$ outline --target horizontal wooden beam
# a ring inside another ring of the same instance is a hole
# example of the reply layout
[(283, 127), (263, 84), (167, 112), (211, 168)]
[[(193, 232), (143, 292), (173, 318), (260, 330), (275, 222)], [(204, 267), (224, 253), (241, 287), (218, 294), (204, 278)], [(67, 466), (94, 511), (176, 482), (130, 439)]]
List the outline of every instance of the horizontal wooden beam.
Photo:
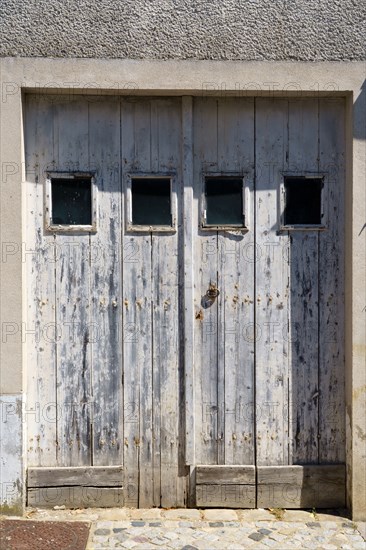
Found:
[(240, 485), (246, 485), (255, 484), (255, 466), (218, 465), (201, 465), (196, 467), (196, 484), (208, 484), (225, 485), (229, 484)]
[(68, 508), (109, 507), (124, 506), (123, 489), (121, 488), (75, 487), (44, 487), (42, 488), (29, 488), (27, 494), (28, 502), (28, 506), (52, 507), (57, 506), (64, 506)]
[(345, 507), (346, 472), (344, 464), (340, 465), (321, 465), (267, 466), (257, 467), (257, 507), (302, 508), (312, 507), (317, 508), (328, 508)]
[(122, 487), (123, 483), (123, 466), (104, 466), (100, 467), (44, 468), (37, 467), (28, 469), (28, 477), (27, 484), (28, 488), (47, 487), (77, 486), (84, 487)]
[(251, 508), (255, 508), (256, 502), (255, 473), (255, 466), (221, 465), (200, 465), (196, 467), (196, 506), (209, 507)]
[(255, 508), (256, 502), (256, 490), (255, 485), (251, 484), (246, 485), (242, 484), (208, 484), (196, 485), (196, 506), (202, 507), (249, 508)]

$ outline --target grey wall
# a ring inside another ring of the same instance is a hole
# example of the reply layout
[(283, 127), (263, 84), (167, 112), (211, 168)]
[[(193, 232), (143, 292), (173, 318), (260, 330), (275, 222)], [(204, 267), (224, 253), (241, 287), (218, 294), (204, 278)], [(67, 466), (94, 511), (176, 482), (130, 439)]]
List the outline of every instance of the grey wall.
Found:
[(1, 0), (0, 15), (1, 56), (91, 57), (104, 58), (203, 59), (257, 60), (366, 60), (366, 2), (362, 0), (84, 0)]

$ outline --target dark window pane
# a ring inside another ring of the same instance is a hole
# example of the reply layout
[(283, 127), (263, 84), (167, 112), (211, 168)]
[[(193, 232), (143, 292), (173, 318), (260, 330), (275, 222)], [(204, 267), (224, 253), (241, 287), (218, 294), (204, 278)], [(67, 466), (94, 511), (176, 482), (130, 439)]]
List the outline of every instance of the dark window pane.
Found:
[(206, 207), (206, 221), (208, 225), (243, 225), (243, 200), (242, 196), (243, 188), (243, 180), (238, 178), (212, 177), (207, 177), (205, 183)]
[(92, 219), (91, 178), (70, 179), (52, 178), (51, 183), (52, 207), (52, 223), (62, 225), (92, 225)]
[(132, 222), (134, 225), (161, 226), (171, 226), (172, 222), (171, 209), (171, 198), (170, 179), (164, 178), (134, 178), (132, 181)]
[(321, 200), (322, 178), (287, 177), (285, 180), (285, 202), (284, 221), (285, 225), (308, 225), (310, 224), (321, 225)]

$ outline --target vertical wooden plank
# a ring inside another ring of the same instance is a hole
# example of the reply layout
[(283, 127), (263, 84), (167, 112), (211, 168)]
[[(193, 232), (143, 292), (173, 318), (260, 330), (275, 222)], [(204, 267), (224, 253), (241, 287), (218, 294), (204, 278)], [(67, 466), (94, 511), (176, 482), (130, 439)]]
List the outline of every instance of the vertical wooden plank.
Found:
[(121, 344), (122, 348), (123, 412), (123, 459), (124, 469), (123, 474), (124, 502), (126, 506), (138, 506), (138, 485), (139, 447), (136, 443), (139, 439), (139, 395), (140, 389), (139, 370), (140, 366), (137, 359), (137, 351), (138, 335), (136, 330), (134, 302), (130, 295), (133, 290), (134, 280), (137, 276), (137, 266), (141, 262), (140, 251), (135, 235), (125, 233), (126, 223), (125, 217), (126, 211), (126, 202), (125, 183), (126, 175), (132, 170), (135, 157), (134, 150), (134, 103), (127, 98), (122, 98), (120, 105), (121, 149), (122, 212), (121, 222), (122, 242), (121, 260), (122, 270), (122, 331)]
[[(153, 414), (153, 317), (152, 242), (151, 234), (137, 237), (141, 252), (141, 270), (137, 276), (135, 305), (136, 311), (136, 329), (138, 333), (138, 339), (142, 341), (138, 348), (138, 361), (140, 365), (140, 415), (139, 460), (139, 506), (143, 508), (158, 505), (154, 500), (158, 494), (160, 502), (160, 463), (154, 462), (154, 438), (156, 433), (157, 441), (160, 442), (160, 423), (155, 421)], [(152, 122), (156, 122), (156, 117), (152, 110), (150, 101), (142, 100), (135, 105), (135, 165), (139, 167), (142, 172), (152, 172)], [(154, 162), (157, 167), (156, 152)]]
[[(162, 284), (166, 284), (163, 267), (163, 274), (160, 273), (161, 265), (164, 261), (164, 254), (160, 258), (160, 242), (161, 236), (150, 233), (151, 253), (151, 315), (152, 377), (150, 390), (152, 395), (152, 476), (152, 494), (148, 497), (154, 506), (160, 506), (162, 494), (162, 475), (161, 471), (162, 467), (161, 445), (162, 441), (162, 416), (161, 412), (162, 382), (162, 365), (165, 360), (164, 340), (160, 307)], [(148, 171), (159, 172), (160, 152), (159, 117), (159, 104), (158, 100), (145, 101), (150, 107), (150, 165)], [(163, 252), (171, 254), (169, 248)]]
[(319, 251), (320, 264), (319, 269), (319, 306), (320, 364), (319, 433), (320, 437), (319, 448), (319, 463), (337, 463), (345, 461), (345, 400), (344, 387), (345, 381), (344, 362), (344, 220), (345, 144), (344, 112), (345, 108), (344, 99), (325, 98), (319, 100), (320, 170), (327, 173), (325, 180), (325, 208), (327, 209), (328, 227), (320, 236)]
[(123, 280), (122, 290), (123, 306), (123, 378), (124, 412), (123, 422), (124, 438), (124, 499), (126, 506), (139, 506), (139, 450), (140, 428), (140, 366), (138, 352), (139, 339), (141, 344), (141, 335), (137, 333), (136, 312), (136, 298), (135, 283), (140, 282), (141, 276), (138, 282), (138, 274), (141, 264), (141, 249), (135, 235), (125, 233), (125, 209), (126, 205), (125, 182), (125, 175), (134, 169), (135, 155), (134, 133), (135, 115), (135, 104), (126, 99), (121, 99), (121, 130), (123, 203), (124, 201), (122, 230), (123, 234), (122, 264)]
[[(179, 442), (179, 329), (179, 310), (178, 293), (180, 273), (178, 255), (178, 242), (180, 226), (172, 233), (152, 233), (152, 241), (153, 321), (153, 379), (154, 405), (153, 416), (155, 429), (159, 415), (160, 437), (154, 434), (154, 461), (159, 455), (160, 473), (160, 505), (164, 507), (175, 507), (182, 503), (182, 495), (178, 495), (178, 483), (179, 469), (178, 464)], [(181, 185), (181, 109), (180, 100), (175, 99), (153, 100), (157, 114), (157, 130), (159, 158), (159, 172), (163, 173), (170, 169), (176, 171), (174, 201)]]
[[(248, 336), (253, 332), (254, 320), (254, 261), (249, 261), (245, 252), (254, 239), (254, 227), (253, 204), (248, 207), (249, 217), (246, 221), (250, 228), (249, 232), (223, 231), (218, 233), (218, 255), (219, 259), (218, 284), (220, 292), (218, 334), (218, 360), (219, 378), (222, 382), (218, 389), (220, 410), (218, 431), (222, 449), (219, 463), (228, 464), (254, 464), (254, 420), (252, 412), (254, 399), (254, 340)], [(245, 175), (245, 179), (250, 191), (250, 201), (254, 203), (253, 190), (254, 138), (254, 101), (243, 99), (219, 100), (218, 111), (218, 156), (219, 170)]]
[(25, 116), (26, 191), (26, 241), (23, 253), (27, 285), (26, 347), (27, 351), (27, 463), (31, 466), (56, 466), (56, 437), (57, 417), (56, 392), (56, 341), (54, 336), (55, 318), (55, 248), (53, 235), (45, 235), (43, 226), (45, 169), (53, 160), (52, 137), (51, 140), (53, 110), (52, 102), (48, 96), (27, 95), (26, 99)]
[(288, 243), (288, 234), (277, 234), (278, 227), (278, 197), (281, 172), (286, 166), (288, 106), (286, 100), (258, 98), (256, 102), (256, 279), (256, 442), (257, 465), (279, 465), (288, 463), (288, 341), (282, 334), (288, 323), (289, 297), (289, 280), (288, 263), (283, 258), (283, 252)]
[(184, 360), (185, 386), (185, 461), (187, 465), (195, 463), (195, 421), (196, 417), (194, 413), (195, 395), (195, 380), (194, 357), (195, 342), (194, 323), (194, 308), (193, 304), (194, 296), (193, 252), (194, 248), (193, 238), (194, 232), (193, 203), (194, 199), (193, 194), (193, 104), (192, 97), (186, 95), (182, 100), (182, 142), (183, 184), (184, 188), (183, 195), (183, 227), (184, 291)]
[(217, 352), (218, 299), (209, 305), (205, 296), (210, 284), (217, 284), (218, 261), (217, 246), (217, 231), (200, 230), (201, 218), (201, 196), (203, 188), (203, 174), (207, 171), (217, 171), (217, 100), (212, 98), (195, 98), (194, 103), (194, 114), (193, 118), (194, 134), (194, 200), (193, 218), (198, 228), (194, 235), (194, 264), (195, 298), (194, 302), (195, 312), (195, 333), (196, 399), (195, 413), (196, 417), (196, 461), (201, 464), (217, 464), (218, 456), (218, 440), (217, 421), (219, 405), (217, 391), (218, 375), (217, 368)]
[(120, 102), (117, 97), (99, 98), (89, 103), (89, 146), (90, 164), (97, 170), (98, 200), (97, 234), (91, 235), (91, 327), (93, 402), (93, 465), (101, 465), (122, 464), (123, 459), (122, 406), (122, 314), (123, 302), (121, 272), (121, 189), (120, 166)]
[[(154, 477), (153, 467), (152, 370), (152, 296), (151, 263), (151, 235), (130, 233), (124, 233), (123, 241), (124, 259), (123, 263), (124, 331), (123, 351), (124, 357), (124, 394), (125, 412), (124, 419), (125, 447), (124, 454), (125, 476), (125, 501), (127, 505), (146, 507), (154, 505), (153, 497)], [(133, 103), (123, 99), (122, 104), (122, 155), (123, 176), (136, 170), (148, 172), (150, 168), (150, 103), (142, 100)]]
[[(89, 262), (90, 246), (89, 235), (60, 234), (55, 237), (60, 258), (56, 263), (56, 320), (58, 332), (57, 353), (57, 405), (62, 414), (58, 427), (58, 439), (59, 445), (58, 466), (90, 465), (91, 461), (91, 396), (90, 303), (90, 275)], [(77, 99), (68, 99), (55, 105), (54, 136), (55, 158), (57, 170), (89, 170), (88, 150), (88, 105), (83, 98)]]
[[(291, 410), (290, 439), (291, 464), (303, 464), (318, 463), (318, 398), (319, 394), (318, 379), (318, 343), (318, 245), (319, 231), (292, 231), (290, 237), (290, 325), (289, 339), (291, 348), (290, 359), (290, 406)], [(289, 100), (289, 169), (301, 175), (305, 172), (318, 172), (318, 99)]]
[[(196, 429), (195, 425), (196, 419), (195, 409), (196, 405), (196, 371), (194, 361), (195, 340), (194, 297), (194, 244), (193, 239), (195, 234), (193, 208), (194, 201), (193, 184), (193, 98), (185, 95), (182, 99), (182, 137), (181, 141), (182, 149), (182, 194), (178, 194), (182, 202), (182, 238), (180, 242), (179, 253), (183, 260), (183, 301), (182, 305), (183, 315), (183, 321), (182, 325), (183, 335), (180, 340), (183, 349), (184, 375), (184, 395), (180, 394), (180, 399), (184, 398), (184, 461), (184, 465), (194, 465), (196, 461)], [(190, 505), (194, 505), (195, 501), (194, 493), (195, 489), (193, 481), (190, 477), (188, 500)], [(181, 493), (183, 492), (180, 484)]]
[[(152, 234), (153, 262), (153, 301), (154, 305), (153, 318), (153, 362), (154, 402), (153, 421), (154, 433), (154, 470), (159, 470), (159, 484), (154, 480), (154, 493), (157, 485), (161, 493), (161, 507), (172, 507), (177, 506), (178, 456), (178, 444), (179, 440), (178, 427), (178, 350), (177, 297), (178, 277), (177, 254), (175, 246), (176, 235), (164, 235)], [(155, 504), (160, 505), (160, 495), (155, 495)]]

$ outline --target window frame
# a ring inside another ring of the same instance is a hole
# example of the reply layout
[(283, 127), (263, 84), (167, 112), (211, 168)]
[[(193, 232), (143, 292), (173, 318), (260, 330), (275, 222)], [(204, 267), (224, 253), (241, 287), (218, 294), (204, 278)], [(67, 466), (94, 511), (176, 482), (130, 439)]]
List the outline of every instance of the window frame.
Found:
[[(239, 171), (232, 172), (228, 171), (222, 172), (206, 172), (202, 172), (200, 207), (200, 220), (199, 225), (201, 230), (208, 231), (233, 231), (248, 232), (250, 229), (249, 225), (250, 213), (250, 189), (248, 179), (248, 172), (237, 172)], [(229, 179), (242, 179), (242, 209), (243, 225), (234, 224), (222, 225), (207, 224), (207, 211), (206, 188), (206, 178)]]
[[(177, 231), (177, 177), (175, 173), (169, 172), (150, 173), (146, 172), (132, 172), (125, 175), (125, 186), (126, 198), (125, 213), (126, 219), (125, 228), (126, 232), (153, 233), (173, 233)], [(132, 210), (132, 203), (133, 199), (132, 194), (132, 179), (166, 179), (170, 181), (170, 192), (171, 214), (171, 225), (138, 225), (133, 223)]]
[[(286, 232), (289, 231), (323, 231), (327, 229), (327, 223), (328, 225), (326, 205), (329, 203), (326, 199), (326, 195), (328, 187), (328, 173), (324, 172), (312, 172), (308, 171), (298, 172), (292, 172), (286, 171), (280, 173), (279, 213), (279, 225), (280, 231)], [(285, 179), (287, 178), (318, 179), (322, 180), (321, 195), (320, 200), (321, 210), (320, 216), (322, 220), (320, 224), (285, 224), (285, 214), (286, 198)]]
[[(47, 171), (44, 189), (44, 209), (45, 231), (49, 232), (86, 233), (93, 233), (97, 232), (97, 194), (96, 177), (95, 172), (86, 171), (88, 172), (76, 171), (69, 172), (63, 171)], [(91, 192), (91, 224), (80, 225), (62, 224), (55, 224), (52, 220), (52, 179), (60, 179), (71, 180), (84, 179), (86, 178), (90, 178)]]

